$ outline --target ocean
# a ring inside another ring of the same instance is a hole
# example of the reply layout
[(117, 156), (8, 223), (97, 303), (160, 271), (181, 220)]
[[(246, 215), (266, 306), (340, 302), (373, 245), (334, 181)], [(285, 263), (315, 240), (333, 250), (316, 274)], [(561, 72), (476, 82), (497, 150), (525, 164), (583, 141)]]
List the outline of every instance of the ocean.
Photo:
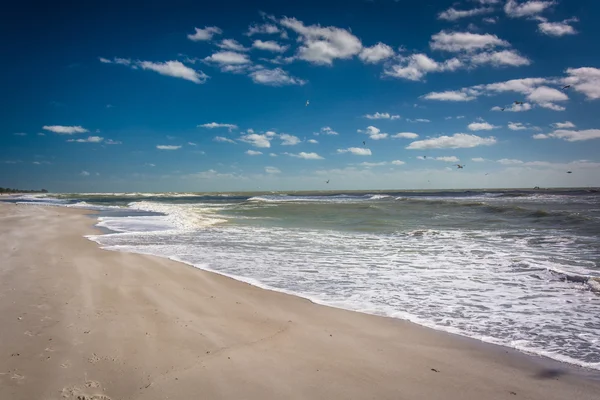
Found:
[(104, 233), (88, 237), (107, 250), (132, 252), (166, 257), (259, 286), (304, 297), (321, 304), (362, 312), (403, 319), (432, 328), (466, 336), (593, 369), (600, 369), (600, 191), (585, 189), (550, 190), (394, 191), (356, 192), (220, 193), (216, 194), (188, 193), (26, 195), (16, 200), (22, 203), (60, 205), (98, 210), (98, 226)]

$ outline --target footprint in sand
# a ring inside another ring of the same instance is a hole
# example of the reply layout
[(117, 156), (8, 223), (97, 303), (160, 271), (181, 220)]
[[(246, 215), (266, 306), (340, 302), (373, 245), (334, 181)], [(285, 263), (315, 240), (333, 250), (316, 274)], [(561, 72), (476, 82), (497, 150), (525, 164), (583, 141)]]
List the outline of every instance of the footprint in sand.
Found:
[(11, 380), (15, 380), (20, 382), (21, 381), (25, 379), (25, 376), (19, 374), (13, 373), (11, 376)]
[(61, 364), (60, 367), (63, 368), (69, 368), (71, 365), (70, 361), (66, 361), (66, 362)]
[(24, 334), (28, 336), (33, 337), (34, 335), (33, 333), (29, 331), (25, 331)]
[(94, 364), (100, 361), (100, 357), (98, 357), (94, 352), (91, 357), (88, 358), (88, 362)]
[(99, 382), (90, 380), (89, 380), (85, 382), (85, 386), (88, 388), (99, 388), (101, 386)]

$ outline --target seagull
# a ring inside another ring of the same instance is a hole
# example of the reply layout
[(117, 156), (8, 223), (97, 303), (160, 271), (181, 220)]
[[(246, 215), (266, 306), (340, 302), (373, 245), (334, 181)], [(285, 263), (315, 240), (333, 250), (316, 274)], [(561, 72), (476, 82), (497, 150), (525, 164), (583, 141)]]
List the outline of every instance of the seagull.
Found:
[(562, 88), (564, 91), (564, 89), (568, 89), (572, 86), (571, 85), (567, 85)]
[(489, 173), (486, 173), (485, 176), (489, 175)]
[(567, 171), (568, 174), (571, 174), (573, 172), (571, 171)]
[(514, 104), (517, 105), (522, 105), (525, 104), (521, 101), (515, 101)]
[(310, 100), (307, 100), (305, 106), (308, 106), (310, 104), (309, 101)]
[(364, 141), (362, 142), (365, 147), (366, 145), (366, 141)]
[(505, 109), (506, 108), (501, 108), (501, 111), (504, 111)]
[(459, 167), (457, 168), (459, 169), (463, 169), (465, 165), (456, 164), (455, 166)]
[(326, 184), (329, 184), (330, 180), (328, 179), (326, 182)]
[(428, 158), (426, 157), (428, 156), (423, 156), (424, 159)]

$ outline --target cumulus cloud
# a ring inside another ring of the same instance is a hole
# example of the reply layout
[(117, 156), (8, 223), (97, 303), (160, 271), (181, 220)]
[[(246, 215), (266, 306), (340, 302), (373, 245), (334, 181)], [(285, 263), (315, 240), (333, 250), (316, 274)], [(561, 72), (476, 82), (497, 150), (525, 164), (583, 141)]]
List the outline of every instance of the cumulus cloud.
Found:
[(404, 165), (405, 163), (404, 161), (398, 160), (393, 160), (391, 163), (391, 164), (396, 165)]
[(408, 123), (409, 122), (418, 123), (427, 123), (432, 122), (428, 119), (425, 119), (421, 118), (413, 119), (407, 118)]
[(426, 55), (420, 53), (407, 56), (398, 56), (393, 61), (388, 63), (384, 69), (383, 75), (415, 81), (420, 81), (429, 73), (435, 72), (452, 71), (465, 67), (465, 64), (460, 60), (456, 58), (449, 59), (443, 62), (437, 62)]
[(389, 136), (387, 133), (381, 133), (380, 129), (377, 128), (373, 126), (369, 126), (364, 130), (358, 130), (359, 133), (364, 133), (368, 135), (370, 139), (374, 140), (378, 140), (385, 139)]
[(264, 23), (266, 24), (258, 25), (250, 25), (246, 34), (248, 36), (252, 36), (256, 34), (275, 34), (280, 32), (280, 30), (276, 25), (268, 23)]
[(516, 159), (511, 159), (503, 158), (505, 159), (500, 159), (496, 161), (499, 163), (505, 165), (510, 165), (523, 164), (523, 161)]
[(337, 153), (350, 153), (355, 155), (364, 156), (368, 156), (372, 155), (371, 150), (367, 148), (363, 148), (351, 147), (352, 148), (342, 149), (337, 149)]
[(89, 176), (90, 174), (88, 171), (82, 170), (80, 174), (82, 176)]
[(301, 152), (297, 154), (291, 153), (283, 153), (286, 155), (297, 158), (307, 159), (311, 160), (322, 159), (324, 158), (314, 152)]
[(208, 76), (201, 71), (198, 71), (186, 66), (179, 61), (153, 62), (145, 61), (141, 61), (137, 64), (144, 70), (151, 70), (160, 74), (183, 79), (199, 84), (205, 83), (208, 77)]
[(419, 135), (415, 133), (409, 132), (401, 132), (392, 136), (392, 138), (397, 138), (414, 139), (418, 137)]
[(569, 121), (564, 121), (566, 122), (558, 122), (551, 124), (554, 128), (563, 129), (575, 128), (576, 126), (576, 125)]
[[(590, 140), (593, 139), (600, 139), (600, 129), (574, 130), (569, 130), (559, 129), (547, 134), (547, 137), (562, 139), (569, 142)], [(541, 136), (537, 138), (542, 138)]]
[(241, 65), (250, 63), (250, 60), (246, 54), (244, 54), (232, 51), (221, 51), (204, 58), (204, 61), (210, 63), (215, 63), (221, 65)]
[(296, 54), (299, 59), (312, 63), (320, 65), (331, 65), (335, 59), (348, 59), (360, 53), (362, 49), (362, 44), (360, 40), (347, 30), (335, 27), (322, 27), (319, 25), (313, 25), (307, 26), (302, 22), (294, 18), (289, 18), (285, 17), (279, 21), (281, 25), (297, 33), (301, 44)]
[(283, 133), (279, 135), (279, 137), (282, 141), (281, 145), (295, 145), (300, 143), (301, 141), (299, 138), (293, 135)]
[(280, 68), (270, 69), (266, 69), (262, 68), (257, 70), (250, 73), (250, 76), (255, 83), (273, 86), (296, 85), (302, 85), (306, 84), (306, 81), (292, 76), (287, 73), (287, 72)]
[(441, 92), (431, 92), (421, 97), (428, 100), (449, 101), (456, 101), (454, 102), (463, 101), (473, 101), (476, 97), (467, 93), (463, 91), (445, 91)]
[(480, 157), (475, 157), (477, 158), (472, 158), (471, 161), (476, 162), (485, 162), (486, 160), (484, 158)]
[(572, 22), (577, 22), (578, 20), (576, 17), (571, 19), (562, 21), (563, 22), (549, 22), (543, 21), (538, 24), (538, 30), (543, 34), (548, 36), (559, 37), (567, 35), (574, 35), (578, 33), (569, 23)]
[(237, 143), (233, 140), (225, 137), (219, 136), (215, 136), (213, 140), (217, 142), (223, 142), (236, 144), (234, 143)]
[(532, 105), (529, 103), (524, 102), (523, 104), (514, 104), (514, 103), (509, 106), (502, 107), (496, 106), (491, 108), (492, 111), (516, 112), (521, 112), (528, 111), (532, 109)]
[(269, 155), (272, 157), (277, 157), (277, 154), (275, 153), (270, 153)]
[(509, 122), (508, 124), (508, 128), (511, 130), (515, 131), (520, 130), (526, 130), (529, 128), (522, 123), (517, 123)]
[(262, 152), (258, 151), (251, 150), (247, 150), (245, 153), (252, 156), (260, 155), (264, 154)]
[(218, 47), (224, 50), (228, 50), (236, 52), (241, 52), (248, 51), (249, 49), (245, 47), (237, 41), (233, 39), (224, 39), (218, 44), (217, 45)]
[[(66, 141), (69, 142), (88, 143), (98, 143), (102, 142), (104, 138), (103, 137), (95, 136), (89, 136), (88, 138), (82, 139), (70, 139)], [(115, 143), (111, 143), (109, 144), (113, 144)]]
[(157, 145), (156, 148), (160, 150), (177, 150), (181, 148), (183, 146), (177, 145)]
[(486, 130), (490, 130), (499, 128), (499, 126), (495, 126), (486, 122), (474, 122), (472, 123), (471, 123), (467, 126), (469, 130), (474, 131)]
[(545, 134), (541, 134), (541, 133), (539, 134), (534, 134), (532, 137), (535, 139), (548, 139), (549, 137), (549, 136)]
[(507, 0), (507, 1), (504, 7), (504, 10), (507, 15), (512, 18), (523, 17), (528, 17), (533, 16), (542, 12), (551, 6), (555, 4), (555, 1), (551, 1), (529, 0), (519, 4), (516, 0)]
[(286, 51), (289, 47), (289, 46), (280, 44), (275, 41), (269, 41), (255, 40), (252, 45), (252, 47), (258, 49), (273, 52), (282, 53)]
[(570, 85), (576, 91), (584, 94), (588, 100), (600, 99), (600, 69), (591, 67), (583, 67), (581, 68), (569, 68), (565, 71), (569, 76), (563, 79), (563, 84)]
[(212, 123), (206, 123), (201, 125), (197, 125), (197, 127), (208, 128), (208, 129), (223, 128), (227, 128), (230, 132), (235, 129), (238, 129), (238, 126), (234, 124), (230, 124), (222, 123), (210, 122)]
[(282, 172), (278, 169), (278, 168), (270, 166), (266, 166), (265, 168), (265, 172), (269, 174), (278, 174)]
[(503, 51), (487, 52), (483, 52), (475, 55), (470, 58), (471, 63), (477, 65), (490, 64), (494, 66), (519, 66), (530, 65), (531, 61), (514, 50), (501, 50)]
[(79, 133), (85, 133), (89, 132), (89, 131), (81, 126), (65, 126), (55, 125), (53, 126), (43, 126), (42, 129), (53, 132), (59, 134), (67, 134), (69, 135)]
[(455, 32), (441, 31), (431, 37), (430, 47), (434, 50), (439, 50), (451, 52), (470, 52), (494, 48), (495, 47), (507, 47), (511, 45), (508, 42), (499, 38), (495, 35), (489, 34), (479, 34), (468, 32)]
[(373, 64), (378, 63), (391, 57), (395, 54), (393, 49), (388, 45), (380, 42), (373, 46), (363, 48), (359, 54), (359, 58), (364, 62), (369, 64)]
[(440, 156), (442, 157), (438, 157), (432, 158), (437, 161), (450, 162), (459, 162), (460, 160), (458, 157), (454, 156)]
[(457, 10), (452, 7), (438, 14), (438, 19), (450, 21), (455, 21), (462, 18), (470, 17), (490, 13), (494, 11), (494, 9), (490, 7), (484, 7), (476, 8), (468, 10)]
[(338, 135), (338, 132), (334, 131), (331, 127), (325, 126), (327, 127), (322, 127), (319, 132), (314, 132), (314, 135), (318, 136), (319, 135)]
[(365, 118), (370, 119), (388, 119), (395, 120), (400, 119), (400, 115), (392, 115), (388, 113), (381, 113), (377, 112), (373, 114), (368, 114), (364, 115)]
[(422, 149), (459, 148), (471, 148), (479, 146), (487, 146), (495, 144), (497, 141), (495, 137), (488, 137), (486, 138), (475, 135), (462, 133), (457, 133), (452, 136), (441, 136), (434, 138), (411, 142), (406, 148), (409, 149)]
[(218, 35), (222, 34), (222, 30), (217, 27), (206, 27), (203, 29), (195, 28), (195, 33), (187, 35), (188, 39), (194, 41), (208, 41), (212, 39), (214, 35)]
[(265, 134), (262, 135), (258, 134), (246, 134), (238, 139), (242, 141), (250, 144), (255, 147), (264, 148), (271, 148), (270, 140), (274, 136)]
[(309, 139), (308, 142), (309, 143), (314, 144), (318, 144), (319, 142), (317, 140), (313, 139)]

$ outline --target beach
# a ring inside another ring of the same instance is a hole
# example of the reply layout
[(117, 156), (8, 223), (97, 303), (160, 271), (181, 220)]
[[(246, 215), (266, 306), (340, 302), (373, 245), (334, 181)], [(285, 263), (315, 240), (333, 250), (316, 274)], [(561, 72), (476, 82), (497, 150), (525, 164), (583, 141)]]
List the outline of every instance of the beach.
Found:
[(509, 349), (430, 329), (403, 320), (374, 316), (315, 304), (305, 299), (260, 288), (164, 258), (105, 250), (83, 236), (98, 233), (88, 210), (0, 203), (0, 399), (234, 399), (529, 399), (596, 399), (600, 389), (598, 373), (539, 357), (528, 356)]

